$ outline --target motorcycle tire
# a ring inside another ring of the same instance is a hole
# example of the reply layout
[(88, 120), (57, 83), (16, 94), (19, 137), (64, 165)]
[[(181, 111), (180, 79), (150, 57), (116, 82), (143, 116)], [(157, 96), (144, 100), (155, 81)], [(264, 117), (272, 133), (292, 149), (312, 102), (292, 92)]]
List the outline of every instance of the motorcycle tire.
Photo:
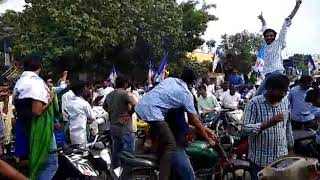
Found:
[(227, 180), (251, 180), (251, 171), (250, 166), (244, 165), (233, 165), (235, 166), (224, 169), (221, 177), (216, 179)]

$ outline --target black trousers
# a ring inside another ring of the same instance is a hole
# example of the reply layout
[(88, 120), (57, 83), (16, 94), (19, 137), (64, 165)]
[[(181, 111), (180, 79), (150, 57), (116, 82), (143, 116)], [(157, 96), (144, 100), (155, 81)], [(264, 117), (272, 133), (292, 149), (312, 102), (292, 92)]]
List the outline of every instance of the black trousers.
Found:
[(154, 122), (148, 122), (150, 125), (150, 134), (152, 141), (159, 145), (157, 149), (160, 156), (160, 165), (159, 169), (160, 173), (160, 177), (159, 175), (160, 180), (169, 180), (170, 178), (172, 161), (177, 149), (176, 144), (175, 138), (169, 126), (166, 121), (158, 121)]

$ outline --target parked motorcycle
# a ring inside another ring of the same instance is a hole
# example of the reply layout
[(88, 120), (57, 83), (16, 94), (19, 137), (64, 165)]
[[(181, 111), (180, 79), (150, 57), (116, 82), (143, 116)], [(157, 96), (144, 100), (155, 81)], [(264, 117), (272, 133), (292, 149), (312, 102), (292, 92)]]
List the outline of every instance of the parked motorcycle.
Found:
[(111, 140), (109, 133), (105, 132), (104, 134), (99, 134), (95, 137), (94, 141), (83, 146), (67, 146), (59, 149), (55, 152), (58, 152), (59, 163), (58, 170), (55, 175), (53, 179), (59, 180), (66, 179), (90, 179), (93, 177), (97, 177), (100, 179), (112, 179), (113, 175), (111, 169), (111, 150), (110, 146)]

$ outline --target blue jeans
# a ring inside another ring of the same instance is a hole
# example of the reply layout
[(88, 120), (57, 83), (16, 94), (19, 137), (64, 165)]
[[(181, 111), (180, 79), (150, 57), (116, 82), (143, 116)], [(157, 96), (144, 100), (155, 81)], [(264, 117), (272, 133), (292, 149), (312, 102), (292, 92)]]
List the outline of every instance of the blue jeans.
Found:
[(271, 76), (283, 74), (281, 75), (285, 75), (284, 74), (283, 70), (277, 70), (279, 71), (274, 71), (276, 72), (269, 73), (265, 75), (265, 79), (261, 82), (261, 84), (257, 90), (255, 96), (262, 95), (266, 89), (266, 83), (267, 79)]
[(114, 169), (120, 166), (120, 159), (119, 155), (120, 155), (122, 151), (126, 151), (132, 153), (134, 152), (135, 146), (135, 137), (133, 133), (128, 133), (130, 134), (125, 134), (121, 136), (119, 135), (112, 135), (112, 158), (111, 160), (112, 166)]
[[(43, 167), (39, 172), (38, 179), (39, 180), (51, 180), (55, 174), (58, 168), (58, 157), (57, 153), (49, 153), (46, 164)], [(55, 141), (55, 136), (53, 135), (52, 145), (51, 146), (50, 151), (55, 150), (57, 149), (56, 140)]]
[(189, 158), (184, 149), (180, 148), (178, 148), (173, 159), (172, 166), (174, 169), (174, 171), (178, 177), (175, 177), (175, 179), (186, 180), (195, 180), (195, 175), (190, 161)]

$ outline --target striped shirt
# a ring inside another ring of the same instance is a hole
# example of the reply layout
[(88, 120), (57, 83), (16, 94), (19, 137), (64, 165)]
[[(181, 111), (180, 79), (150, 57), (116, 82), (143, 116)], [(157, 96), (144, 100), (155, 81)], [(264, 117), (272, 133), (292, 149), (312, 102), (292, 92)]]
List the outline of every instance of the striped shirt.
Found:
[(290, 18), (286, 18), (284, 22), (278, 38), (270, 44), (268, 46), (265, 42), (263, 45), (264, 51), (265, 49), (263, 73), (265, 76), (266, 74), (281, 70), (283, 71), (284, 70), (282, 57), (281, 54), (282, 50), (286, 47), (286, 36), (288, 27), (291, 25), (291, 20)]
[[(264, 167), (268, 165), (279, 157), (288, 154), (288, 147), (293, 147), (293, 140), (291, 124), (289, 116), (289, 102), (287, 97), (283, 98), (281, 102), (274, 106), (269, 103), (266, 99), (264, 95), (260, 95), (253, 98), (246, 106), (243, 118), (243, 122), (244, 122), (242, 131), (248, 136), (249, 149), (248, 158), (250, 161), (260, 166)], [(261, 130), (261, 124), (268, 121), (276, 115), (283, 113), (284, 120), (276, 125), (267, 129)]]

